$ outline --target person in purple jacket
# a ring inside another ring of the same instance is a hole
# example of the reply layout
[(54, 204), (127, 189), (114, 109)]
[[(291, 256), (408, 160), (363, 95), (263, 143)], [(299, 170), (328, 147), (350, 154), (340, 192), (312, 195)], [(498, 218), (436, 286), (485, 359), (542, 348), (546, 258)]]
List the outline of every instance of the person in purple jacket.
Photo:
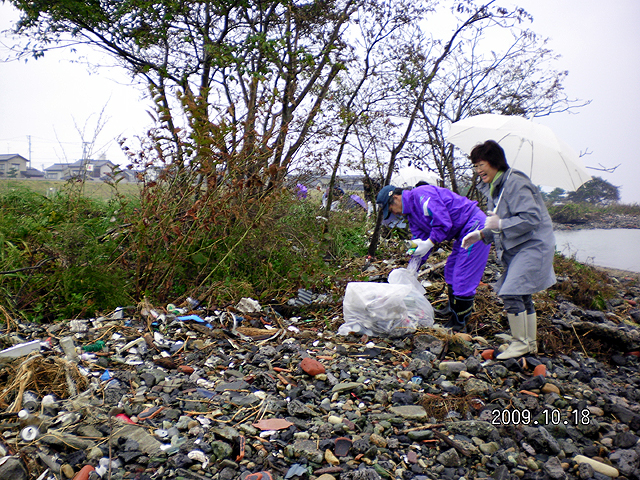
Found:
[(466, 332), (467, 322), (473, 310), (474, 299), (477, 287), (482, 278), (488, 257), (490, 246), (479, 242), (466, 249), (462, 248), (462, 239), (469, 233), (484, 227), (486, 216), (476, 203), (445, 188), (428, 185), (420, 186), (407, 191), (389, 184), (381, 190), (377, 197), (377, 203), (382, 210), (383, 220), (391, 214), (406, 216), (412, 234), (415, 251), (411, 249), (408, 253), (421, 258), (421, 264), (425, 262), (435, 245), (445, 241), (454, 240), (451, 253), (447, 259), (444, 271), (448, 290), (448, 305), (438, 313), (448, 316), (448, 321), (444, 326), (455, 331)]

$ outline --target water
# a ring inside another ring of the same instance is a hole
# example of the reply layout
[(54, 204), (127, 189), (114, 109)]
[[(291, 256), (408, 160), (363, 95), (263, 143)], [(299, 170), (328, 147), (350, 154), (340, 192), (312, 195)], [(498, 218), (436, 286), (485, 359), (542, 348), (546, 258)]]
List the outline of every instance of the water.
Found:
[(586, 229), (573, 231), (555, 231), (556, 243), (556, 250), (568, 257), (573, 256), (580, 262), (598, 266), (630, 271), (640, 273), (640, 229)]

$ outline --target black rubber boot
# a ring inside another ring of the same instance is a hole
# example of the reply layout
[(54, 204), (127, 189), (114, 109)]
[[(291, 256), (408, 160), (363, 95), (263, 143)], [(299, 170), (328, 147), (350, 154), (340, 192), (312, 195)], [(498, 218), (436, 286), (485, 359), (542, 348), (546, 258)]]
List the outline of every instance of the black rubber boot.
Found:
[(438, 317), (449, 318), (452, 312), (451, 306), (453, 299), (453, 293), (452, 286), (448, 283), (448, 300), (444, 307), (439, 309), (434, 309), (434, 314)]
[(453, 296), (453, 300), (451, 303), (451, 316), (448, 322), (443, 326), (456, 332), (467, 333), (467, 322), (473, 310), (474, 300), (474, 296), (464, 297)]

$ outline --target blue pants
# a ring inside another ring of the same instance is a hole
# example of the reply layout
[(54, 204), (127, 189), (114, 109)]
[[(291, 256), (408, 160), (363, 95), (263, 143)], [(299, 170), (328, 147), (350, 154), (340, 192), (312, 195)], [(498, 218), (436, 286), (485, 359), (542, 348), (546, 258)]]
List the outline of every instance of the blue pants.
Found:
[(470, 297), (475, 295), (477, 287), (483, 276), (491, 245), (486, 244), (482, 241), (477, 242), (467, 249), (463, 249), (461, 245), (462, 239), (468, 233), (474, 230), (483, 228), (486, 217), (482, 214), (475, 217), (468, 223), (453, 244), (452, 251), (446, 262), (444, 271), (446, 283), (451, 285), (455, 296), (462, 297)]

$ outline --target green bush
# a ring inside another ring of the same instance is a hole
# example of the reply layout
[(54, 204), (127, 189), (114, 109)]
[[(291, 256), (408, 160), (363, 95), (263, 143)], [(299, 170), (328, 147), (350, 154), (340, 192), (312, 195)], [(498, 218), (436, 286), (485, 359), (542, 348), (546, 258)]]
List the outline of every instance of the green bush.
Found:
[(19, 312), (30, 321), (48, 321), (80, 315), (91, 315), (108, 305), (121, 305), (130, 301), (126, 294), (126, 275), (113, 263), (117, 256), (117, 245), (109, 238), (103, 239), (99, 238), (112, 227), (113, 207), (100, 201), (94, 201), (64, 193), (48, 198), (24, 188), (14, 188), (0, 195), (0, 268), (0, 291), (4, 299), (3, 303), (15, 314)]
[(610, 282), (606, 273), (591, 266), (580, 263), (572, 257), (566, 257), (556, 252), (554, 259), (554, 268), (556, 272), (562, 272), (559, 281), (547, 291), (551, 298), (557, 299), (558, 293), (581, 308), (599, 310), (606, 310), (606, 300), (614, 297), (617, 292), (615, 288)]
[(549, 207), (549, 213), (553, 221), (557, 223), (568, 224), (580, 224), (585, 223), (594, 218), (595, 213), (592, 207), (584, 203), (573, 203)]
[(353, 212), (332, 212), (329, 222), (321, 218), (319, 205), (310, 200), (300, 201), (284, 188), (267, 199), (238, 198), (222, 189), (207, 198), (190, 183), (179, 193), (175, 183), (168, 181), (148, 184), (139, 199), (114, 195), (110, 201), (85, 198), (79, 185), (71, 185), (49, 198), (27, 189), (14, 189), (0, 192), (0, 293), (12, 314), (28, 320), (44, 322), (106, 313), (120, 306), (135, 305), (143, 299), (159, 305), (178, 302), (190, 295), (211, 306), (226, 305), (246, 295), (262, 301), (282, 301), (295, 296), (298, 287), (324, 291), (330, 288), (338, 266), (349, 265), (348, 259), (366, 255), (368, 240), (364, 214)]

